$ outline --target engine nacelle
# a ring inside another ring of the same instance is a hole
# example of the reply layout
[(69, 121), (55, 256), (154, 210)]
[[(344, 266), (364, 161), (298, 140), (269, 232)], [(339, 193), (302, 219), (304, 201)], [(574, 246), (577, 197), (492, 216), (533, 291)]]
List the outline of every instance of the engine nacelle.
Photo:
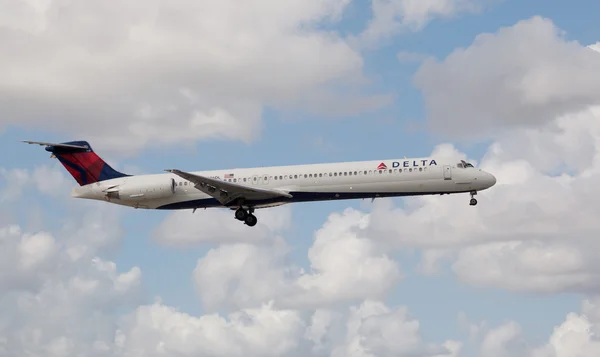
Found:
[(109, 190), (106, 192), (107, 198), (116, 199), (127, 201), (142, 201), (156, 199), (167, 198), (173, 196), (175, 193), (176, 184), (174, 179), (171, 178), (160, 181), (146, 182), (129, 182)]

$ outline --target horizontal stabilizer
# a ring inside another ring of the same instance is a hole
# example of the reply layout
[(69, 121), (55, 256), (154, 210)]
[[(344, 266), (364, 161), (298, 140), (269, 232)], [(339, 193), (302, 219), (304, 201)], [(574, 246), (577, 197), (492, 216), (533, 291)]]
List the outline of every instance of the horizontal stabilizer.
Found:
[(87, 146), (80, 145), (66, 144), (50, 143), (44, 142), (26, 141), (22, 141), (22, 142), (30, 144), (36, 144), (42, 146), (56, 147), (60, 148), (75, 149), (82, 149), (86, 150), (90, 148)]

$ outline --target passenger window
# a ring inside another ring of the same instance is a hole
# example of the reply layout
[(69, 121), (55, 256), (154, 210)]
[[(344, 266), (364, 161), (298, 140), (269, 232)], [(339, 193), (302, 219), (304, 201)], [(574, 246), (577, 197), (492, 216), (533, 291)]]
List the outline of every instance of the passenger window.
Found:
[(419, 171), (423, 171), (423, 168), (419, 168)]

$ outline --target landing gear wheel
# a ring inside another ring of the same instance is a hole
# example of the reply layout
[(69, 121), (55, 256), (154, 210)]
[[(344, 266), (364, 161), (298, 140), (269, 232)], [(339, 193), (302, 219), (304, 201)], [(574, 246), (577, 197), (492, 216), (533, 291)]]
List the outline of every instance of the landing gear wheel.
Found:
[(477, 205), (477, 200), (473, 197), (478, 193), (475, 191), (471, 191), (470, 193), (471, 197), (470, 201), (470, 205), (473, 206)]
[(248, 212), (242, 208), (240, 208), (235, 211), (235, 218), (241, 221), (245, 221), (248, 215)]
[(257, 223), (257, 217), (252, 214), (248, 214), (246, 218), (245, 219), (245, 224), (251, 227), (256, 225)]

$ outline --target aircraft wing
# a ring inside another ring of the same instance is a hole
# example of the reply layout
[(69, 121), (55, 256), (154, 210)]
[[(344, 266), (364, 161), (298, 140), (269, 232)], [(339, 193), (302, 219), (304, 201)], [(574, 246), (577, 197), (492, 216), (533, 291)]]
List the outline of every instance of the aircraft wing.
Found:
[(197, 189), (217, 199), (221, 204), (226, 205), (232, 203), (241, 198), (247, 201), (268, 199), (281, 197), (292, 198), (292, 195), (286, 192), (278, 190), (257, 188), (219, 180), (174, 169), (164, 170), (173, 173), (193, 183)]

